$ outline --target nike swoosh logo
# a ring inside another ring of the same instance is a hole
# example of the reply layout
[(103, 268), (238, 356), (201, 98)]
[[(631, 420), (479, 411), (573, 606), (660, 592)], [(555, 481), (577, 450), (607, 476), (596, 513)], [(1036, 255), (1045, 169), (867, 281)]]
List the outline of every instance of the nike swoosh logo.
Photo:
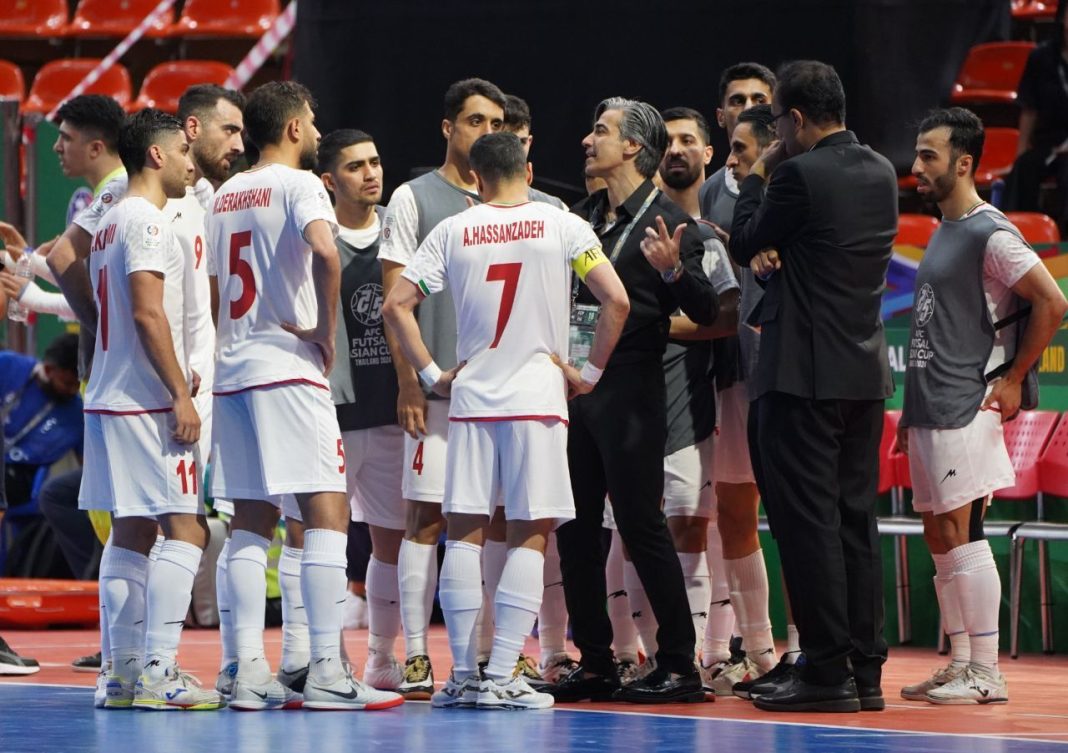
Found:
[(249, 692), (258, 697), (262, 700), (267, 700), (269, 693), (261, 693), (251, 689), (249, 689)]
[(354, 689), (347, 692), (343, 692), (335, 691), (324, 688), (319, 688), (323, 691), (344, 699), (351, 700), (357, 699), (358, 691)]

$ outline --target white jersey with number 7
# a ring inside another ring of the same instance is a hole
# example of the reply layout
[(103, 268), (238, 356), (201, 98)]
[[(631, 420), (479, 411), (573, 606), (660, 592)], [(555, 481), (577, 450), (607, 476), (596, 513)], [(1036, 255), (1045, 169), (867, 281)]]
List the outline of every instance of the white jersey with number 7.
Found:
[(208, 274), (217, 277), (219, 293), (215, 394), (227, 394), (257, 387), (304, 382), (328, 388), (319, 347), (303, 341), (281, 328), (284, 321), (305, 329), (316, 326), (317, 308), (312, 272), (312, 254), (303, 234), (308, 225), (317, 220), (326, 220), (337, 235), (336, 217), (322, 184), (312, 173), (274, 163), (238, 174), (222, 185), (215, 195), (207, 221)]
[(476, 420), (567, 419), (566, 385), (562, 372), (551, 360), (551, 354), (567, 359), (571, 280), (572, 270), (584, 277), (588, 270), (606, 261), (600, 249), (600, 242), (586, 221), (546, 203), (529, 202), (517, 205), (480, 204), (441, 222), (426, 238), (402, 274), (428, 296), (449, 286), (457, 313), (458, 328), (457, 359), (468, 362), (452, 385), (450, 416), (451, 420)]

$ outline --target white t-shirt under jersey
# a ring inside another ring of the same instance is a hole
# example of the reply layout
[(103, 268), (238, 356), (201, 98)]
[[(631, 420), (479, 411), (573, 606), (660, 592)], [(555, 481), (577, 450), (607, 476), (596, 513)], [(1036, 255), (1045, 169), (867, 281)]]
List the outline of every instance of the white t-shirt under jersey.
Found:
[(85, 411), (128, 414), (171, 409), (172, 398), (148, 358), (134, 324), (129, 275), (139, 271), (159, 272), (164, 278), (163, 305), (178, 363), (190, 378), (185, 350), (184, 281), (184, 257), (174, 240), (169, 219), (160, 209), (142, 197), (129, 197), (118, 203), (101, 222), (92, 240), (89, 269), (98, 309), (98, 325), (92, 372), (85, 394)]
[(214, 394), (225, 394), (279, 383), (306, 382), (328, 389), (320, 349), (285, 331), (281, 326), (284, 321), (305, 329), (316, 326), (318, 313), (312, 273), (312, 254), (303, 232), (315, 220), (327, 221), (336, 237), (337, 225), (334, 211), (321, 182), (311, 173), (274, 163), (235, 175), (216, 192), (207, 221), (208, 274), (218, 277), (220, 304)]
[(207, 270), (207, 251), (205, 241), (205, 217), (215, 191), (210, 182), (202, 177), (195, 186), (188, 188), (184, 198), (168, 200), (163, 211), (170, 220), (176, 243), (185, 256), (184, 285), (186, 300), (186, 345), (190, 366), (201, 378), (200, 390), (206, 393), (212, 389), (214, 372), (215, 330), (211, 314), (210, 288)]
[(429, 295), (450, 287), (456, 309), (458, 325), (457, 359), (467, 362), (452, 386), (450, 418), (454, 420), (508, 420), (550, 418), (567, 419), (566, 386), (560, 369), (549, 360), (552, 353), (567, 358), (572, 267), (587, 253), (600, 256), (600, 242), (586, 221), (548, 204), (530, 202), (513, 206), (481, 204), (443, 221), (428, 235), (402, 274)]
[(73, 224), (79, 226), (91, 235), (95, 235), (98, 226), (103, 216), (121, 201), (125, 197), (128, 186), (128, 176), (125, 170), (114, 174), (115, 176), (106, 182), (102, 189), (95, 196), (91, 204), (79, 212), (73, 220)]

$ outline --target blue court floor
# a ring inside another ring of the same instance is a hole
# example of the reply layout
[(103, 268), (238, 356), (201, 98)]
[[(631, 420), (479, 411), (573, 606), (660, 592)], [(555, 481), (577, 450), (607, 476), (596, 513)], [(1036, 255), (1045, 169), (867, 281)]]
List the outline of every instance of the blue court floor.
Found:
[[(851, 751), (899, 753), (1035, 753), (1042, 751), (1068, 751), (1068, 736), (1065, 743), (977, 735), (916, 733), (810, 725), (805, 723), (695, 718), (658, 714), (656, 708), (631, 712), (563, 709), (535, 712), (480, 712), (472, 710), (432, 710), (427, 703), (409, 703), (395, 709), (377, 712), (187, 712), (97, 711), (91, 708), (91, 688), (4, 683), (0, 688), (0, 753), (199, 753), (206, 750), (239, 753), (418, 753), (425, 751), (460, 753), (547, 751), (558, 753), (688, 753), (779, 751), (793, 753), (835, 753)], [(671, 713), (685, 713), (684, 709), (673, 707)]]

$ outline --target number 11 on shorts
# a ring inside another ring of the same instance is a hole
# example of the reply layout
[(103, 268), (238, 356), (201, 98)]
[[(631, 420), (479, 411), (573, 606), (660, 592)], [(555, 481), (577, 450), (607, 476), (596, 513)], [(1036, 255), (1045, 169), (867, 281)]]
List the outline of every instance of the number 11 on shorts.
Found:
[[(198, 494), (198, 478), (196, 465), (196, 461), (190, 462), (187, 467), (186, 459), (182, 459), (177, 465), (176, 472), (180, 479), (182, 484), (182, 494), (190, 494)], [(190, 485), (192, 490), (190, 493)]]

